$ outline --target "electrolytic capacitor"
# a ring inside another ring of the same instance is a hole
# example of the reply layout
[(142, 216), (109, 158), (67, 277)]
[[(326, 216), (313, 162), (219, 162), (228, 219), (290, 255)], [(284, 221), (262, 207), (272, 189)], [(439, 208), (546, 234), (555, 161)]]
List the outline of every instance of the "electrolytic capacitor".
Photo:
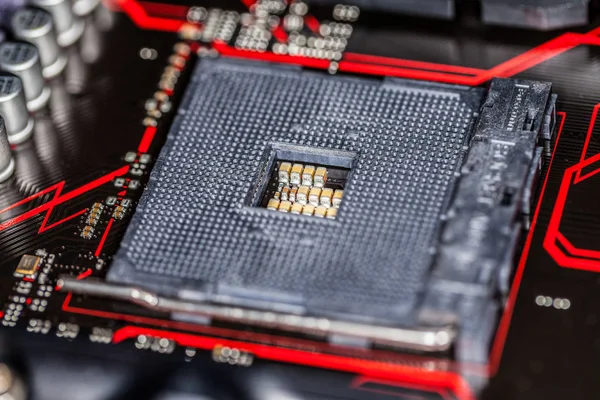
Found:
[(42, 108), (47, 104), (50, 97), (50, 90), (43, 76), (39, 53), (35, 46), (31, 44), (23, 42), (5, 42), (0, 45), (0, 69), (15, 74), (20, 78), (23, 85), (28, 111), (36, 111)]
[(32, 4), (45, 10), (51, 14), (57, 35), (58, 44), (63, 47), (69, 46), (76, 42), (80, 38), (83, 33), (84, 27), (84, 22), (75, 15), (72, 8), (71, 0), (31, 0)]
[(10, 146), (7, 133), (4, 122), (4, 121), (0, 116), (0, 182), (3, 182), (10, 178), (14, 172), (15, 168), (15, 163)]
[(27, 109), (25, 97), (22, 83), (18, 76), (8, 73), (2, 72), (0, 75), (0, 117), (3, 117), (10, 144), (20, 144), (30, 138), (33, 132), (34, 122)]
[(100, 3), (101, 0), (73, 0), (73, 10), (76, 16), (85, 16), (91, 14), (97, 7)]
[(43, 74), (45, 78), (52, 78), (60, 74), (64, 69), (67, 63), (67, 58), (58, 44), (53, 24), (52, 16), (47, 12), (39, 8), (27, 7), (15, 12), (12, 17), (11, 24), (14, 36), (18, 39), (26, 41), (36, 46), (40, 55), (40, 59), (43, 70)]

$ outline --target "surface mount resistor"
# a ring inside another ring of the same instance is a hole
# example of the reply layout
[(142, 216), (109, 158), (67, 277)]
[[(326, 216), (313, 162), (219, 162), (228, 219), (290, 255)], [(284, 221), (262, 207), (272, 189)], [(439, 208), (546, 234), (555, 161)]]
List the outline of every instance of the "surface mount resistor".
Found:
[(287, 213), (290, 211), (292, 204), (291, 202), (287, 201), (281, 201), (279, 205), (278, 211), (282, 212)]
[(149, 110), (148, 112), (147, 110), (147, 115), (151, 117), (156, 119), (160, 119), (162, 117), (162, 113), (158, 110)]
[(90, 239), (92, 238), (94, 233), (94, 229), (93, 227), (88, 225), (84, 227), (81, 233), (81, 237), (85, 239)]
[(316, 170), (315, 166), (309, 165), (306, 165), (302, 174), (302, 185), (311, 186), (313, 185), (313, 178), (315, 174), (315, 170)]
[(281, 191), (281, 201), (289, 201), (289, 194), (290, 190), (289, 187), (284, 187)]
[(321, 206), (316, 207), (314, 212), (314, 216), (318, 217), (323, 218), (325, 217), (328, 209), (324, 206), (321, 205)]
[(297, 194), (298, 188), (294, 188), (296, 187), (292, 188), (291, 188), (289, 192), (289, 201), (294, 202), (296, 202), (297, 196)]
[(313, 185), (316, 187), (322, 187), (325, 185), (327, 178), (327, 169), (324, 167), (318, 167), (316, 170), (314, 177), (314, 181)]
[(321, 188), (315, 187), (314, 187), (310, 189), (310, 190), (308, 198), (308, 202), (316, 207), (317, 206), (319, 205), (319, 201), (321, 192)]
[(328, 208), (331, 207), (333, 194), (333, 189), (329, 188), (323, 188), (320, 197), (320, 204)]
[(175, 43), (174, 50), (175, 52), (180, 55), (186, 57), (190, 55), (191, 50), (189, 45), (184, 42), (180, 42), (176, 44)]
[(273, 199), (270, 199), (267, 205), (267, 209), (275, 211), (278, 210), (280, 202), (280, 200), (275, 198), (271, 198)]
[(147, 127), (154, 127), (158, 124), (156, 119), (151, 117), (145, 117), (142, 122), (143, 125)]
[(307, 215), (311, 216), (314, 214), (315, 208), (316, 207), (311, 204), (308, 204), (304, 206), (302, 211), (302, 215)]
[(306, 186), (300, 186), (297, 191), (296, 196), (296, 201), (301, 204), (306, 205), (308, 202), (309, 190), (310, 192), (310, 187)]
[(119, 220), (123, 218), (125, 215), (127, 209), (124, 207), (120, 205), (116, 207), (112, 215), (112, 217)]
[(326, 213), (326, 218), (331, 219), (335, 219), (337, 215), (338, 209), (334, 207), (333, 208), (329, 208)]
[(104, 204), (97, 202), (95, 203), (94, 203), (90, 210), (90, 212), (85, 222), (89, 225), (96, 225), (98, 222), (100, 218), (104, 208)]
[(293, 214), (297, 214), (297, 215), (302, 213), (303, 209), (304, 206), (300, 203), (296, 202), (297, 203), (293, 203), (293, 204), (290, 211)]
[(292, 167), (290, 174), (290, 183), (293, 185), (300, 185), (302, 173), (304, 168), (303, 164), (294, 164)]
[(154, 98), (157, 100), (163, 102), (169, 101), (169, 97), (165, 92), (161, 91), (157, 91), (156, 93), (155, 91)]
[(339, 207), (341, 203), (344, 191), (340, 189), (336, 190), (335, 191), (332, 198), (332, 203), (333, 207)]
[(96, 225), (99, 220), (101, 213), (95, 212), (91, 212), (88, 216), (86, 220), (86, 223), (90, 225)]
[(290, 172), (292, 168), (292, 167), (291, 163), (286, 162), (282, 162), (280, 165), (278, 175), (278, 181), (281, 183), (288, 183), (290, 179)]

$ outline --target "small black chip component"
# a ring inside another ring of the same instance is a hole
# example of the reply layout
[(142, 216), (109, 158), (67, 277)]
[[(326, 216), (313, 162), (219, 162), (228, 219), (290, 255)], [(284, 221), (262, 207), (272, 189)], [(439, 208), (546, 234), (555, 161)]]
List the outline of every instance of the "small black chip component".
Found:
[(568, 28), (574, 26), (582, 26), (587, 24), (589, 20), (589, 0), (481, 0), (481, 7), (482, 19), (485, 24), (534, 29), (544, 31)]
[[(447, 349), (455, 337), (452, 326), (458, 330), (457, 358), (484, 360), (496, 320), (499, 294), (506, 291), (511, 261), (540, 161), (540, 142), (552, 137), (554, 104), (549, 84), (496, 79), (487, 93), (484, 89), (393, 79), (377, 80), (327, 75), (288, 66), (224, 59), (204, 60), (198, 65), (176, 119), (108, 275), (110, 283), (134, 285), (168, 298), (200, 303), (204, 314), (250, 324), (276, 325), (286, 331), (335, 332), (335, 336), (357, 336), (393, 346), (395, 331), (365, 328), (369, 326), (410, 330), (401, 344), (420, 350)], [(326, 318), (327, 324), (303, 319), (299, 316)], [(217, 307), (242, 307), (239, 311)]]
[[(419, 1), (409, 0), (348, 0), (343, 3), (357, 6), (365, 10), (369, 10), (381, 12), (402, 14), (449, 20), (454, 18), (456, 13), (456, 0), (423, 0)], [(329, 4), (334, 5), (339, 3), (333, 0), (311, 0), (310, 4)]]

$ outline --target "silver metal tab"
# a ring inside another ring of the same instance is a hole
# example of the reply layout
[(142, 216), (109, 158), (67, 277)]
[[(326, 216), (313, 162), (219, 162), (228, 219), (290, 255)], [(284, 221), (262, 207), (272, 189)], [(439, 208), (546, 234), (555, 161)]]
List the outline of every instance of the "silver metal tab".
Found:
[(106, 297), (131, 302), (152, 310), (175, 313), (197, 315), (205, 317), (276, 329), (284, 331), (310, 334), (327, 338), (337, 335), (351, 337), (389, 346), (428, 352), (441, 352), (449, 349), (456, 336), (456, 328), (452, 326), (408, 328), (377, 325), (296, 314), (268, 311), (209, 303), (196, 302), (164, 297), (145, 290), (132, 287), (116, 285), (93, 279), (79, 280), (72, 276), (61, 276), (57, 283), (60, 290), (95, 296)]

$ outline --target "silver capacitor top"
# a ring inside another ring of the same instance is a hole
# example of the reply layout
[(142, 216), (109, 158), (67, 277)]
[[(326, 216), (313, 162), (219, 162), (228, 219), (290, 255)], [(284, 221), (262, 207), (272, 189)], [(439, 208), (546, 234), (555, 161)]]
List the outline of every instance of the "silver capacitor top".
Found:
[(0, 182), (3, 182), (10, 178), (14, 172), (15, 168), (15, 161), (9, 144), (7, 132), (5, 126), (4, 120), (0, 116)]
[(25, 97), (22, 83), (18, 76), (4, 72), (0, 72), (0, 115), (4, 120), (10, 144), (20, 144), (30, 138), (33, 132), (34, 122), (27, 109)]
[(84, 16), (88, 15), (94, 11), (99, 5), (101, 0), (73, 0), (73, 10), (76, 16)]
[(50, 97), (50, 90), (43, 76), (42, 71), (39, 54), (35, 46), (31, 44), (23, 42), (5, 42), (0, 44), (0, 69), (14, 74), (20, 78), (23, 85), (28, 111), (36, 111), (42, 108), (47, 104)]
[(63, 47), (69, 46), (76, 42), (80, 38), (83, 33), (84, 27), (84, 22), (75, 15), (72, 7), (71, 0), (31, 0), (31, 4), (39, 7), (50, 13), (54, 22), (54, 26), (56, 31), (58, 44)]
[(53, 24), (52, 16), (48, 12), (38, 8), (26, 7), (15, 12), (11, 19), (11, 24), (14, 36), (18, 39), (26, 41), (36, 46), (38, 50), (43, 70), (43, 74), (45, 78), (52, 78), (60, 74), (65, 68), (67, 63), (67, 59), (58, 44)]

